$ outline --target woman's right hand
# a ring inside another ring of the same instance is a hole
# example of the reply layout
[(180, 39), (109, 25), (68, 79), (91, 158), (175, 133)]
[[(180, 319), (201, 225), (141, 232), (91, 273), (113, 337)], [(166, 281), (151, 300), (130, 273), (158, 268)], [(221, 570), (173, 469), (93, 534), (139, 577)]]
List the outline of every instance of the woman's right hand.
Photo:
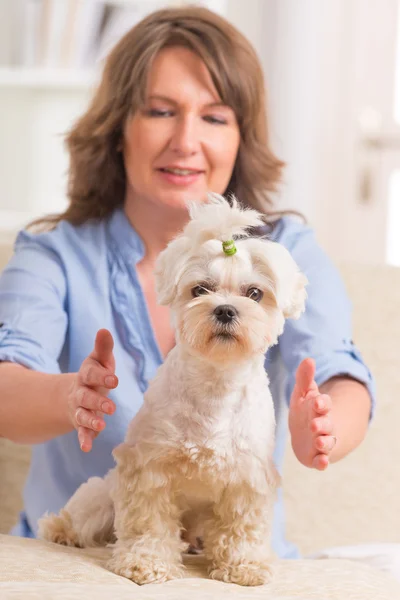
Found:
[(83, 362), (79, 371), (76, 375), (68, 396), (68, 407), (70, 419), (77, 432), (81, 450), (88, 453), (92, 448), (93, 439), (105, 428), (104, 414), (113, 415), (116, 405), (107, 397), (110, 390), (116, 388), (118, 384), (118, 380), (115, 374), (115, 361), (113, 353), (114, 342), (111, 334), (107, 329), (102, 329), (97, 332), (93, 351)]

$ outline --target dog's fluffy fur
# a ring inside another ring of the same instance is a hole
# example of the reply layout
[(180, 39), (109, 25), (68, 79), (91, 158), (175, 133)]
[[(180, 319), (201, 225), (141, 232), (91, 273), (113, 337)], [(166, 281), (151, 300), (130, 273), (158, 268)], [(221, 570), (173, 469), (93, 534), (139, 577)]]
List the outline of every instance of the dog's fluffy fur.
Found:
[[(117, 466), (103, 479), (94, 477), (80, 487), (58, 516), (49, 514), (40, 521), (39, 535), (47, 540), (83, 547), (113, 542), (113, 554), (109, 564), (111, 570), (140, 584), (163, 581), (182, 575), (182, 527), (186, 527), (186, 540), (193, 541), (202, 533), (205, 555), (209, 560), (211, 578), (244, 585), (261, 585), (270, 579), (271, 565), (269, 538), (277, 475), (272, 461), (275, 423), (273, 406), (264, 365), (264, 356), (268, 347), (276, 343), (283, 329), (285, 318), (297, 318), (304, 309), (306, 280), (285, 248), (268, 240), (245, 236), (248, 228), (262, 226), (261, 216), (255, 211), (241, 209), (233, 198), (230, 203), (219, 196), (211, 195), (208, 203), (191, 207), (191, 219), (181, 235), (174, 239), (157, 259), (156, 279), (159, 302), (170, 306), (177, 342), (149, 386), (143, 405), (129, 426), (125, 441), (113, 451)], [(222, 242), (236, 237), (237, 254), (228, 257), (223, 251)], [(228, 323), (219, 321), (215, 309), (228, 304)]]

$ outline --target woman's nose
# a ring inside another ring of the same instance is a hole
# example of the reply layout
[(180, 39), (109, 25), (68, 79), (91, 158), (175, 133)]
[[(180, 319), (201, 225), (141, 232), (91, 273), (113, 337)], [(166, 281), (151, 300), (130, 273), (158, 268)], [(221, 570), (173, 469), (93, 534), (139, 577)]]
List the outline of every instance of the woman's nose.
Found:
[(197, 153), (200, 147), (200, 132), (195, 119), (188, 116), (186, 116), (177, 120), (171, 139), (171, 149), (176, 153), (183, 156), (191, 155)]

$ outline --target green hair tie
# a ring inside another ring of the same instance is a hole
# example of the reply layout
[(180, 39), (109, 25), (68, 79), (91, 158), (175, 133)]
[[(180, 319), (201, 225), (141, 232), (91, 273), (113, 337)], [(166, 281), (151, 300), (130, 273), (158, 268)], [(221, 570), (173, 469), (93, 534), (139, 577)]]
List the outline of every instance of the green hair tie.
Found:
[(233, 256), (237, 252), (237, 248), (236, 247), (233, 239), (231, 240), (230, 240), (222, 242), (223, 250), (225, 254), (229, 256)]

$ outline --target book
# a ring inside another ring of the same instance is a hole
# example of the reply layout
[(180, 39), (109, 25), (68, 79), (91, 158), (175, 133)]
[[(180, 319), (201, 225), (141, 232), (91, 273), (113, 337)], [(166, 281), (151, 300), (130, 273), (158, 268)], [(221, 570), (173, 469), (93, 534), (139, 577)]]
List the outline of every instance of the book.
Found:
[(24, 67), (34, 67), (38, 64), (39, 54), (39, 34), (42, 11), (42, 0), (25, 0), (22, 13), (20, 34), (19, 39), (19, 50), (20, 48), (19, 64)]
[[(41, 67), (48, 69), (86, 70), (93, 68), (102, 61), (116, 43), (139, 21), (149, 13), (161, 8), (179, 3), (169, 0), (4, 0), (0, 0), (0, 66), (16, 67), (21, 66), (30, 68)], [(205, 0), (199, 3), (224, 13), (228, 0)]]
[(85, 69), (94, 65), (98, 50), (100, 31), (101, 33), (106, 3), (100, 0), (78, 0), (75, 4), (75, 14), (73, 26), (73, 31), (70, 39), (71, 49), (69, 55), (69, 67), (77, 69)]
[(41, 23), (41, 30), (42, 38), (41, 51), (39, 61), (40, 66), (47, 68), (55, 68), (59, 67), (60, 63), (63, 35), (70, 1), (54, 0), (42, 0)]

